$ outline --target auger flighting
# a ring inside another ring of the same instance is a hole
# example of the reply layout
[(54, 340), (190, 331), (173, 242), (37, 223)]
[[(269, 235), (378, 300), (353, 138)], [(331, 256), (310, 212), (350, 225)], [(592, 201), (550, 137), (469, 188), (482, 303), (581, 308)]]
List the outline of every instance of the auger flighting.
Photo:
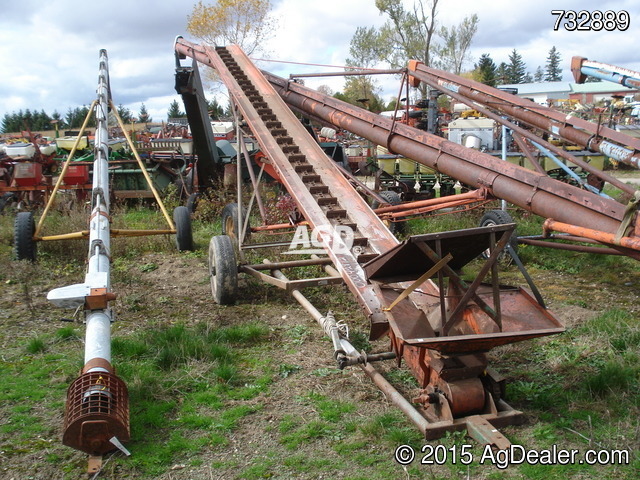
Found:
[(96, 125), (91, 203), (92, 209), (89, 224), (89, 242), (88, 265), (84, 283), (58, 288), (50, 291), (47, 298), (57, 306), (65, 308), (84, 308), (86, 327), (84, 365), (80, 375), (68, 388), (64, 425), (63, 444), (98, 457), (118, 447), (126, 452), (121, 442), (126, 442), (130, 439), (128, 395), (126, 385), (116, 374), (111, 362), (111, 345), (110, 330), (114, 315), (108, 303), (115, 299), (110, 280), (110, 232), (108, 156), (108, 119), (110, 100), (107, 51), (101, 49), (96, 105), (95, 109)]

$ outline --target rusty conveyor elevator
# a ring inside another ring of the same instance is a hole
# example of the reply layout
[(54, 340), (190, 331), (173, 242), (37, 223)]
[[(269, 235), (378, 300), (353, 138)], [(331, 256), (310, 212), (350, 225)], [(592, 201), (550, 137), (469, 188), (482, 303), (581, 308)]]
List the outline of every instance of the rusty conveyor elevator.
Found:
[[(326, 155), (287, 105), (287, 84), (279, 85), (277, 78), (262, 74), (237, 46), (215, 47), (199, 46), (178, 38), (175, 47), (178, 54), (191, 57), (216, 70), (249, 128), (310, 227), (325, 232), (321, 239), (329, 259), (315, 259), (316, 264), (332, 263), (335, 267), (334, 276), (314, 284), (334, 283), (341, 278), (357, 300), (371, 324), (371, 339), (389, 335), (393, 356), (406, 362), (421, 386), (421, 393), (414, 401), (419, 419), (412, 418), (428, 439), (438, 437), (447, 431), (464, 429), (483, 442), (504, 446), (509, 444), (494, 428), (521, 421), (523, 414), (510, 408), (503, 398), (504, 381), (488, 364), (486, 352), (496, 346), (560, 332), (564, 329), (553, 316), (525, 291), (519, 288), (503, 287), (499, 284), (496, 259), (508, 242), (515, 225), (499, 225), (468, 230), (414, 236), (403, 242), (398, 241)], [(278, 273), (280, 268), (296, 262), (285, 262), (278, 264), (233, 266), (240, 271), (280, 286), (286, 283)], [(474, 281), (464, 280), (459, 272), (465, 265), (487, 249), (491, 252)], [(349, 358), (336, 347), (336, 354), (345, 364), (362, 363), (362, 359)], [(213, 285), (222, 268), (222, 264), (210, 266)], [(336, 108), (323, 104), (334, 115), (343, 115)], [(295, 291), (313, 282), (297, 281)], [(377, 125), (361, 119), (373, 131)], [(483, 283), (490, 271), (491, 282)], [(263, 274), (268, 269), (274, 276)], [(311, 264), (315, 260), (297, 262)], [(348, 357), (359, 354), (346, 352)]]

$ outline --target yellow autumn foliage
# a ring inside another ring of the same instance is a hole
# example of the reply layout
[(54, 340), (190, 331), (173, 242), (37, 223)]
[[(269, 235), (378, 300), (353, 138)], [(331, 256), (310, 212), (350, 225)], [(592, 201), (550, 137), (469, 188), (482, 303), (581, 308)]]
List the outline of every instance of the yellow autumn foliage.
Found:
[(212, 45), (220, 45), (237, 44), (249, 55), (259, 48), (270, 35), (274, 27), (274, 21), (270, 16), (270, 11), (272, 7), (270, 0), (218, 0), (215, 4), (210, 4), (200, 1), (194, 6), (192, 13), (188, 16), (187, 31), (203, 42)]

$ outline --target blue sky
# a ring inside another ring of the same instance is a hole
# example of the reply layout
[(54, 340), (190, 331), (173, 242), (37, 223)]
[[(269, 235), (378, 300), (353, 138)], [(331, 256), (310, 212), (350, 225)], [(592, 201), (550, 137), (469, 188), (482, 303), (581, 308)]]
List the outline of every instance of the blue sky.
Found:
[[(116, 104), (123, 104), (137, 114), (143, 101), (154, 120), (165, 120), (167, 107), (177, 97), (173, 85), (174, 60), (173, 43), (176, 35), (186, 35), (186, 22), (195, 2), (180, 0), (85, 2), (66, 0), (53, 0), (49, 2), (0, 0), (0, 66), (0, 116), (20, 109), (43, 110), (50, 114), (55, 110), (64, 115), (67, 109), (90, 104), (95, 97), (99, 49), (106, 48), (109, 54), (112, 94)], [(565, 80), (570, 80), (569, 64), (572, 56), (578, 55), (640, 71), (640, 56), (636, 45), (640, 27), (640, 2), (633, 0), (603, 1), (521, 0), (440, 0), (437, 19), (441, 24), (450, 25), (473, 13), (478, 14), (480, 22), (471, 52), (472, 62), (467, 65), (469, 69), (482, 53), (489, 53), (495, 62), (505, 61), (512, 48), (518, 49), (532, 74), (538, 65), (544, 65), (549, 50), (554, 44), (561, 54)], [(348, 55), (349, 41), (358, 26), (380, 25), (384, 20), (375, 7), (375, 0), (276, 0), (273, 11), (278, 20), (278, 27), (268, 44), (266, 57), (287, 61), (341, 65)], [(553, 31), (555, 19), (550, 10), (616, 11), (627, 10), (631, 19), (631, 27), (625, 32)], [(328, 69), (264, 62), (261, 67), (281, 76)], [(390, 77), (380, 84), (386, 101), (397, 93), (397, 79)], [(335, 92), (341, 89), (342, 79), (306, 81), (312, 87), (327, 83)]]

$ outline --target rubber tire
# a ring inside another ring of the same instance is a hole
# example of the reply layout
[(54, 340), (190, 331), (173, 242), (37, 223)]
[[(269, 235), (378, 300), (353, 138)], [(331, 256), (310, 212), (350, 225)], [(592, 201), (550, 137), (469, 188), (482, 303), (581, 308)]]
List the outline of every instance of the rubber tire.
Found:
[[(481, 227), (495, 225), (502, 225), (512, 223), (516, 223), (508, 212), (501, 210), (492, 210), (485, 213), (481, 219), (479, 225)], [(518, 252), (518, 242), (517, 231), (514, 229), (511, 237), (509, 243), (514, 252)], [(500, 260), (507, 260), (507, 254), (509, 259), (512, 257), (505, 251), (501, 256)], [(487, 254), (483, 252), (483, 258), (488, 258)]]
[(37, 243), (34, 241), (33, 236), (35, 232), (35, 224), (33, 214), (32, 212), (19, 212), (16, 217), (14, 225), (14, 246), (15, 258), (18, 260), (27, 260), (35, 263), (37, 256)]
[[(380, 191), (379, 194), (389, 205), (393, 206), (402, 203), (401, 197), (397, 192), (390, 190)], [(406, 221), (401, 222), (384, 222), (387, 227), (391, 233), (404, 233), (406, 229)], [(374, 200), (372, 208), (375, 209), (380, 207), (380, 203)]]
[(191, 251), (194, 249), (190, 214), (186, 206), (179, 206), (174, 209), (173, 218), (176, 230), (176, 244), (178, 251)]
[[(238, 241), (240, 234), (241, 226), (239, 221), (238, 204), (236, 203), (230, 203), (225, 206), (221, 215), (221, 234), (229, 236), (236, 246), (238, 245)], [(250, 225), (249, 225), (245, 234), (243, 241), (249, 237), (250, 231)]]
[(211, 289), (214, 301), (220, 305), (230, 305), (235, 303), (238, 295), (238, 272), (236, 252), (232, 239), (226, 235), (212, 236), (209, 244), (208, 257), (208, 264), (210, 279)]

